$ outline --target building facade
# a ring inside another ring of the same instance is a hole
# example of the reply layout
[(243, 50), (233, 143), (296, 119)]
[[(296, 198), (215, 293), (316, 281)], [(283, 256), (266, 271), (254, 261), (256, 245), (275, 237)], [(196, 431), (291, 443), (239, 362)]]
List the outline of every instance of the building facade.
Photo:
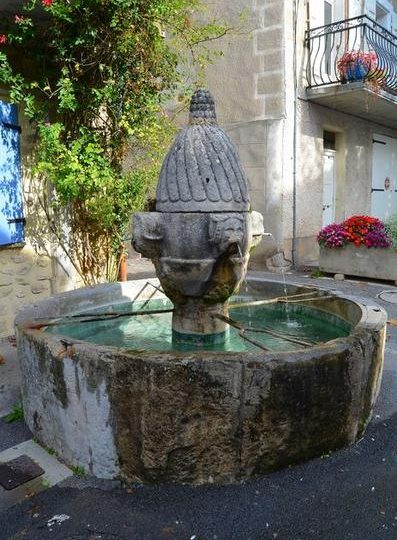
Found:
[[(218, 10), (235, 17), (239, 11), (248, 10), (250, 34), (231, 39), (224, 49), (224, 55), (208, 72), (208, 85), (214, 92), (218, 105), (219, 119), (237, 145), (249, 178), (252, 206), (264, 215), (265, 229), (272, 233), (278, 244), (297, 265), (314, 264), (319, 256), (315, 237), (322, 226), (355, 214), (370, 214), (385, 219), (397, 213), (397, 2), (386, 0), (237, 0), (231, 9), (228, 0), (217, 0)], [(265, 257), (269, 246), (264, 242), (260, 256)]]
[[(252, 207), (263, 214), (266, 231), (272, 233), (277, 244), (296, 265), (314, 264), (319, 256), (315, 237), (323, 225), (356, 214), (372, 214), (384, 219), (397, 212), (397, 0), (232, 0), (208, 0), (210, 10), (237, 22), (242, 11), (247, 15), (241, 34), (222, 42), (223, 54), (208, 71), (208, 85), (217, 100), (218, 118), (236, 144), (248, 175)], [(75, 286), (76, 276), (56, 245), (42, 242), (38, 217), (37, 194), (33, 188), (30, 161), (35, 134), (22, 112), (10, 104), (6, 93), (0, 93), (0, 337), (13, 333), (13, 319), (18, 308)], [(274, 253), (274, 244), (267, 239), (253, 254), (263, 260)], [(18, 1), (8, 0), (1, 9), (14, 9)]]

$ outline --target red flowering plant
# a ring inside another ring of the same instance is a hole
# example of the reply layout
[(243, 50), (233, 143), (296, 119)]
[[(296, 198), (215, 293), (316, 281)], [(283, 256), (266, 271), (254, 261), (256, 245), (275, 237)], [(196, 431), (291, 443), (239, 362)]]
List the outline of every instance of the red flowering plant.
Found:
[(332, 248), (342, 247), (348, 243), (352, 243), (357, 246), (364, 246), (368, 248), (387, 248), (391, 247), (391, 240), (382, 221), (374, 217), (357, 215), (348, 218), (340, 224), (332, 224), (325, 227), (320, 231), (317, 237), (317, 241), (321, 247)]
[(357, 246), (364, 245), (367, 247), (383, 247), (387, 248), (390, 247), (390, 240), (385, 229), (383, 222), (377, 218), (369, 216), (352, 216), (344, 221), (342, 224), (347, 234), (347, 241), (353, 243)]

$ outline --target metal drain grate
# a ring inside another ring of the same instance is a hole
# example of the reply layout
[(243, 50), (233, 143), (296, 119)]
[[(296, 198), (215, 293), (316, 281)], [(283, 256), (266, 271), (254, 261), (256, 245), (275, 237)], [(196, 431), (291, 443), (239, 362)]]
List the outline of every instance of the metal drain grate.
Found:
[(386, 302), (394, 304), (397, 304), (397, 289), (396, 291), (390, 290), (386, 291), (384, 291), (377, 295), (378, 298)]
[(27, 455), (22, 455), (7, 462), (0, 463), (0, 485), (7, 490), (11, 490), (45, 473), (44, 470), (38, 465)]

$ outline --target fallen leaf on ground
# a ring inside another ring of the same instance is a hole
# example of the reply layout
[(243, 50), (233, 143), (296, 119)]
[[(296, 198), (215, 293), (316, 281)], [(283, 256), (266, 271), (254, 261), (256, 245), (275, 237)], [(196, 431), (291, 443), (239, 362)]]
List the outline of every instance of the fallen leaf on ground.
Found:
[(5, 361), (5, 359), (1, 354), (0, 357), (0, 365), (7, 363)]

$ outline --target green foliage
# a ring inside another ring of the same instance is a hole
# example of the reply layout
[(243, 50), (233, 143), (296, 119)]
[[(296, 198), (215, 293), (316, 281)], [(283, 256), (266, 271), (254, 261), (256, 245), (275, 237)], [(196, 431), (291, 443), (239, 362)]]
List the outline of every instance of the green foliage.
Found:
[(70, 467), (74, 475), (77, 476), (81, 477), (85, 476), (86, 473), (84, 467), (83, 467), (79, 465), (73, 465)]
[(44, 447), (44, 448), (49, 455), (57, 457), (58, 455), (57, 451), (51, 447)]
[(4, 417), (4, 420), (8, 423), (10, 423), (16, 421), (21, 421), (25, 418), (24, 417), (23, 407), (21, 403), (16, 403), (18, 404), (14, 404), (10, 413)]
[(318, 278), (324, 277), (325, 275), (322, 271), (317, 268), (310, 272), (310, 277), (315, 279)]
[[(74, 0), (24, 0), (17, 16), (4, 21), (0, 31), (6, 41), (0, 52), (0, 83), (8, 86), (11, 100), (22, 105), (28, 118), (36, 123), (38, 134), (35, 172), (41, 182), (39, 193), (49, 230), (88, 285), (103, 279), (115, 279), (124, 236), (131, 212), (142, 208), (153, 187), (161, 161), (173, 131), (171, 119), (162, 112), (164, 104), (177, 95), (181, 103), (201, 76), (201, 71), (214, 54), (204, 44), (228, 33), (231, 29), (213, 19), (207, 19), (198, 0)], [(133, 156), (126, 166), (127, 153)]]
[(44, 477), (42, 477), (41, 482), (41, 484), (43, 488), (47, 488), (51, 487), (51, 483), (48, 478)]
[(384, 225), (388, 235), (390, 238), (392, 243), (392, 247), (397, 250), (397, 215), (394, 215), (386, 221)]

